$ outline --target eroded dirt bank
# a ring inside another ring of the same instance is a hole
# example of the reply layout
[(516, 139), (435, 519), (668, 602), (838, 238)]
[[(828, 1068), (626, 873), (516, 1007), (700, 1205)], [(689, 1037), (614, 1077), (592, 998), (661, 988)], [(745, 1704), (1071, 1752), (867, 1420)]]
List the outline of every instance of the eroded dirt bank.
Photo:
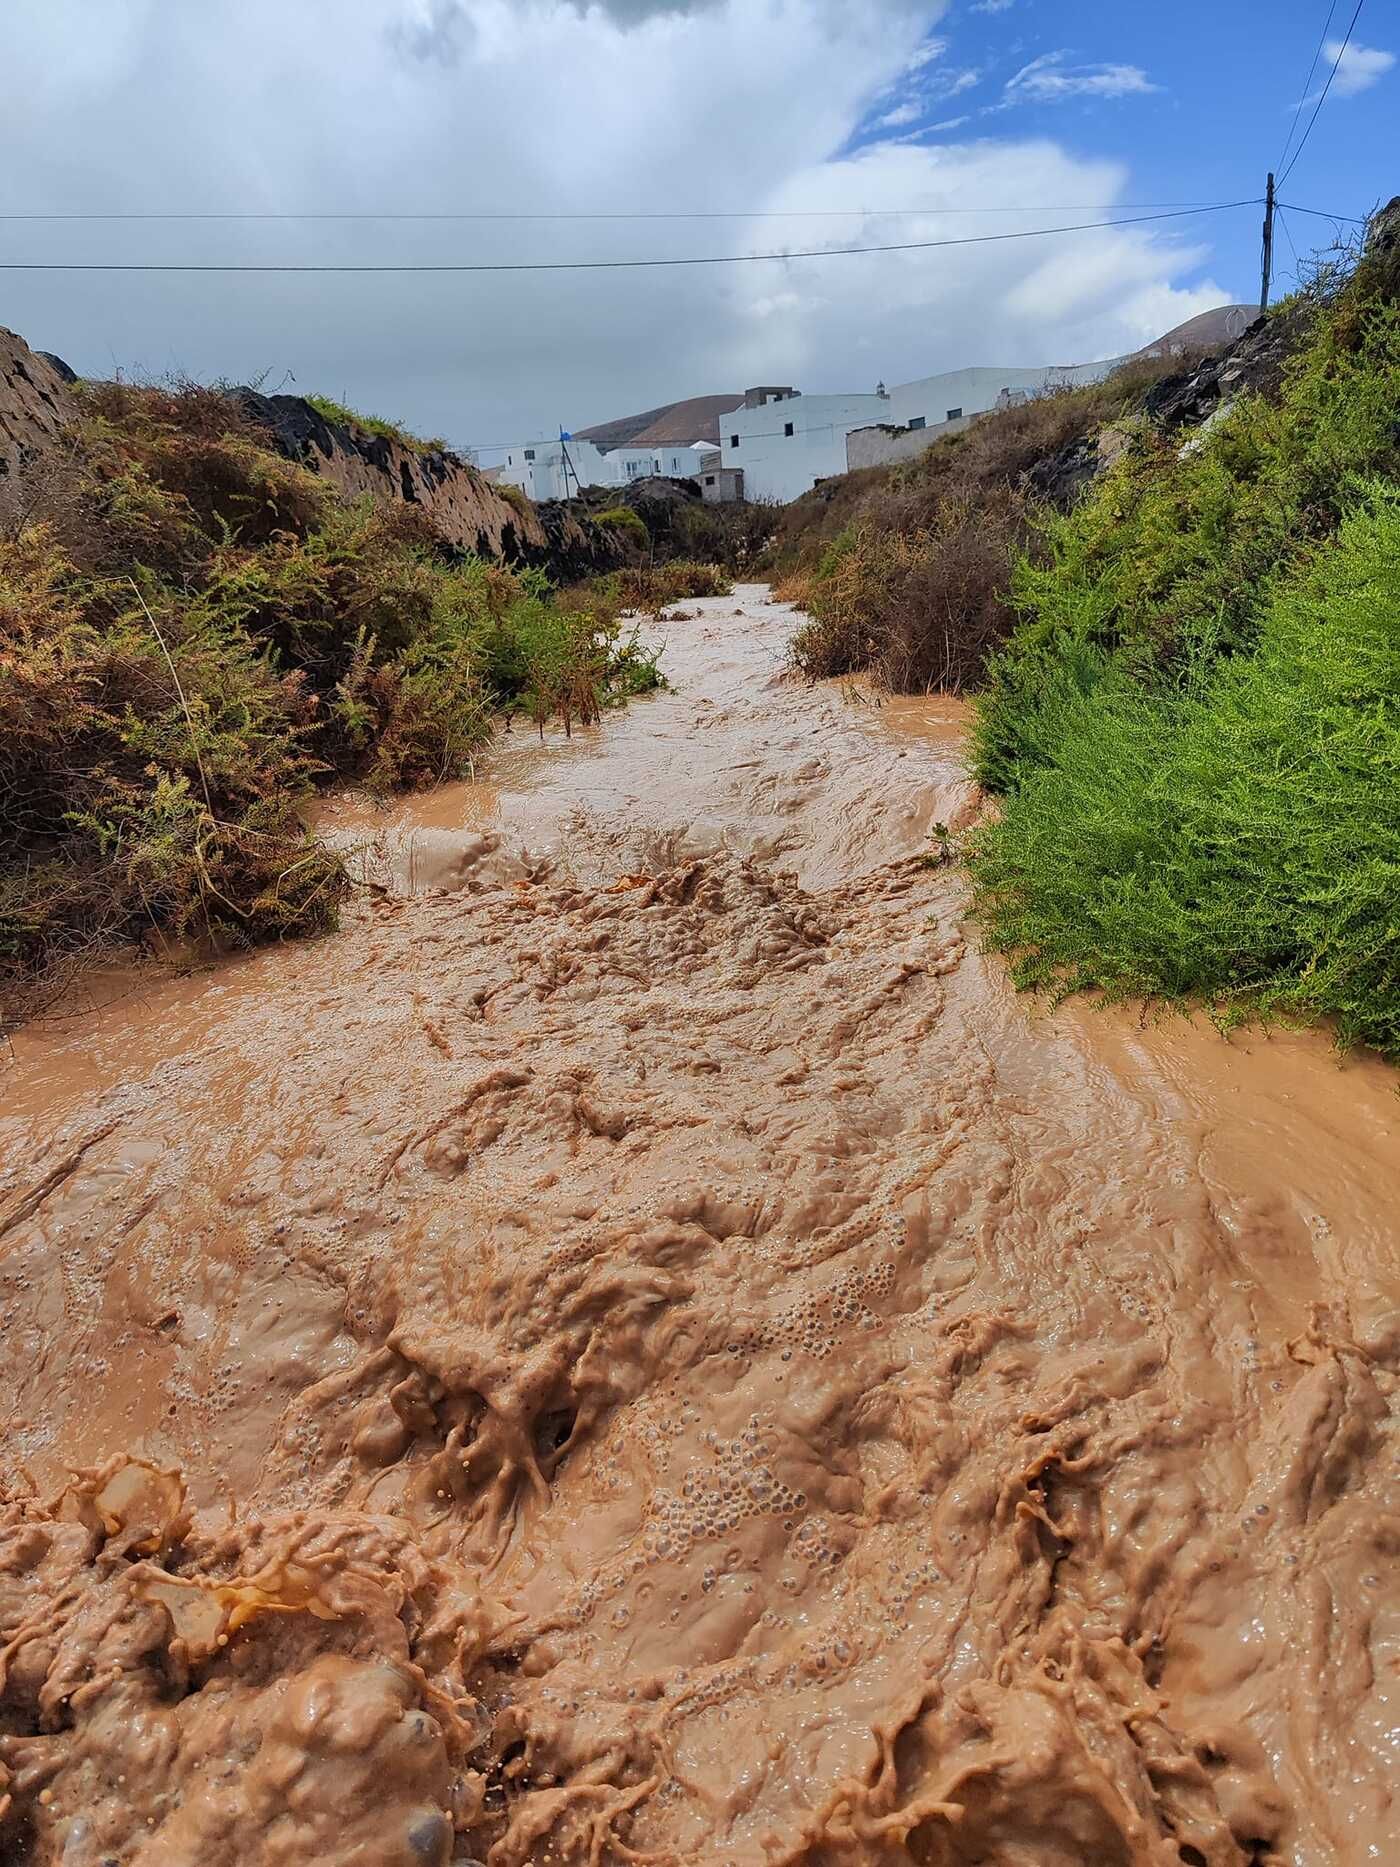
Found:
[(1395, 1397), (1400, 1356), (1400, 1110), (1390, 1073), (1295, 1036), (1222, 1041), (1195, 1027), (1027, 1007), (974, 952), (958, 878), (912, 858), (972, 807), (937, 706), (880, 715), (776, 677), (789, 618), (751, 589), (667, 628), (676, 693), (543, 757), (523, 742), (494, 763), (495, 782), (433, 800), (424, 833), (375, 859), (433, 892), (383, 895), (341, 936), (127, 1000), (83, 1026), (29, 1035), (0, 1081), (0, 1359), (8, 1401), (0, 1559), (0, 1855), (29, 1867), (626, 1862), (1172, 1863), (1357, 1863), (1400, 1859)]

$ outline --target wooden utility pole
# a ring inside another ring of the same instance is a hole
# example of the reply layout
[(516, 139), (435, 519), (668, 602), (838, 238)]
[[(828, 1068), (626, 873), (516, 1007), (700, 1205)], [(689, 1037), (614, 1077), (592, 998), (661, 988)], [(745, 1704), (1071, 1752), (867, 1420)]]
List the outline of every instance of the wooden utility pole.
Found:
[(1269, 172), (1267, 179), (1265, 214), (1263, 226), (1262, 259), (1262, 280), (1260, 306), (1260, 316), (1264, 315), (1268, 309), (1270, 298), (1273, 258), (1274, 221), (1276, 201), (1274, 172)]

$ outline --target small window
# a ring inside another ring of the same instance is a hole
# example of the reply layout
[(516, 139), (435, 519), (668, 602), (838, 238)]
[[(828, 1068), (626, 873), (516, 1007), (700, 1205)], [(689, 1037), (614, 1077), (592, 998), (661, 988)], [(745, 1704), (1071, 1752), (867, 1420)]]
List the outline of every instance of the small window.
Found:
[(794, 425), (791, 421), (784, 424), (784, 437), (792, 437), (794, 433)]
[(536, 457), (534, 449), (526, 449), (524, 452), (524, 459), (527, 461), (534, 461)]
[(736, 433), (731, 435), (730, 440), (731, 448), (737, 448), (740, 443), (740, 436)]
[(918, 416), (910, 419), (908, 426), (911, 430), (920, 430), (926, 428), (926, 417), (922, 416)]
[(946, 419), (950, 421), (962, 418), (963, 410), (961, 406), (947, 409)]
[(715, 482), (715, 475), (707, 475), (704, 482), (706, 486), (714, 486)]

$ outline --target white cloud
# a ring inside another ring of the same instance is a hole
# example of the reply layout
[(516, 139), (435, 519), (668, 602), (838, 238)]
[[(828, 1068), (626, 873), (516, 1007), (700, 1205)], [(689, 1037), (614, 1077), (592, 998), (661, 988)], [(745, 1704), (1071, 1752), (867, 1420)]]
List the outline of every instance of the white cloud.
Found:
[(1015, 0), (976, 0), (969, 10), (974, 13), (993, 15), (999, 14), (1009, 10), (1015, 4)]
[(916, 73), (943, 56), (947, 49), (947, 41), (940, 38), (932, 38), (921, 44), (907, 60), (903, 69), (908, 74)]
[[(247, 0), (236, 9), (169, 0), (54, 0), (6, 18), (7, 81), (27, 107), (10, 121), (8, 154), (29, 211), (156, 209), (478, 212), (737, 208), (734, 220), (29, 223), (8, 245), (13, 258), (431, 262), (723, 254), (927, 240), (1043, 224), (1049, 205), (1129, 199), (1126, 169), (1073, 156), (1051, 140), (877, 146), (837, 158), (880, 95), (899, 111), (911, 60), (929, 72), (919, 91), (938, 95), (941, 51), (925, 57), (937, 0), (708, 0), (689, 9), (585, 6), (554, 0)], [(1123, 229), (1040, 241), (704, 269), (482, 276), (9, 275), (3, 321), (92, 375), (125, 368), (246, 379), (265, 371), (465, 443), (504, 441), (764, 379), (832, 389), (910, 378), (971, 361), (1029, 363), (1115, 354), (1231, 293), (1198, 284), (1200, 256), (1155, 229)], [(971, 204), (1017, 208), (984, 219), (940, 210)], [(910, 219), (865, 213), (881, 207), (919, 209)]]
[(916, 122), (922, 113), (921, 106), (914, 102), (906, 102), (887, 112), (876, 120), (875, 128), (895, 128)]
[(1154, 93), (1159, 89), (1139, 66), (1109, 63), (1068, 66), (1066, 51), (1046, 53), (1027, 64), (1007, 82), (1004, 93), (1006, 101), (1058, 102), (1076, 97), (1114, 98)]
[(1324, 46), (1324, 55), (1328, 62), (1338, 64), (1330, 95), (1340, 97), (1354, 96), (1372, 87), (1396, 65), (1396, 54), (1351, 43), (1343, 49), (1343, 42), (1331, 41)]

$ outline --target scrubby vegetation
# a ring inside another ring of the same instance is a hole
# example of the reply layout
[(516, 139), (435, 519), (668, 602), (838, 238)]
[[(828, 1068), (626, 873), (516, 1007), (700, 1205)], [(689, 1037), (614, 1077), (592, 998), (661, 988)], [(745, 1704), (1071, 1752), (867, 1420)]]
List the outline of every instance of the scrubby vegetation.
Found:
[(339, 859), (304, 830), (300, 810), (312, 787), (340, 775), (379, 788), (424, 785), (466, 771), (502, 709), (569, 724), (594, 718), (610, 700), (657, 685), (660, 673), (605, 592), (561, 602), (540, 572), (513, 573), (475, 559), (449, 561), (413, 507), (342, 503), (316, 476), (279, 457), (233, 401), (212, 390), (103, 386), (85, 390), (85, 418), (61, 455), (8, 491), (0, 522), (0, 988), (13, 1008), (23, 986), (61, 961), (152, 928), (239, 944), (328, 926), (347, 882)]
[(1045, 520), (1014, 578), (1020, 623), (978, 704), (978, 776), (1004, 799), (997, 819), (978, 835), (971, 860), (979, 908), (991, 945), (1012, 954), (1022, 984), (1207, 1001), (1224, 1022), (1256, 1013), (1332, 1017), (1342, 1040), (1400, 1056), (1400, 311), (1394, 252), (1363, 262), (1352, 281), (1284, 311), (1305, 329), (1277, 399), (1245, 394), (1191, 441), (1145, 433), (1070, 514)]
[(940, 438), (915, 460), (890, 468), (868, 469), (825, 482), (781, 513), (769, 558), (780, 596), (801, 603), (813, 618), (795, 637), (793, 653), (799, 667), (814, 678), (870, 671), (881, 684), (900, 692), (959, 691), (978, 682), (988, 658), (1009, 635), (1015, 618), (1011, 587), (1013, 567), (1024, 554), (1038, 550), (1037, 516), (1064, 494), (1065, 486), (1043, 470), (1067, 448), (1134, 414), (1148, 388), (1183, 361), (1148, 358), (1126, 365), (1103, 383), (1053, 393), (983, 417), (963, 432)]
[(720, 565), (674, 561), (662, 564), (627, 567), (601, 575), (574, 589), (561, 593), (561, 601), (589, 606), (607, 615), (652, 614), (685, 598), (722, 596), (729, 593), (733, 585)]
[(638, 560), (654, 566), (675, 563), (716, 564), (731, 576), (753, 572), (772, 541), (781, 509), (774, 503), (761, 501), (706, 504), (695, 489), (686, 492), (680, 482), (641, 480), (622, 489), (588, 488), (570, 505), (602, 525), (622, 531)]
[(446, 448), (446, 441), (441, 437), (425, 439), (414, 434), (398, 423), (357, 411), (338, 401), (324, 395), (311, 395), (304, 398), (326, 421), (339, 426), (358, 429), (396, 443), (412, 451), (422, 453), (440, 452)]

